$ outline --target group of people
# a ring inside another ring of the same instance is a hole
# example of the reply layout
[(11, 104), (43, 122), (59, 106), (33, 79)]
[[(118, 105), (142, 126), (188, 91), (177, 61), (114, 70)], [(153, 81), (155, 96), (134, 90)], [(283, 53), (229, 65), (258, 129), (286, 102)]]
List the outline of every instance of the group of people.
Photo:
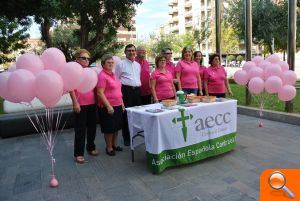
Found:
[[(105, 153), (112, 157), (118, 152), (124, 149), (117, 144), (117, 132), (122, 129), (122, 133), (125, 147), (130, 145), (130, 136), (128, 126), (127, 114), (125, 108), (154, 103), (167, 99), (171, 99), (175, 98), (176, 90), (183, 90), (186, 94), (209, 95), (220, 97), (225, 97), (226, 91), (231, 95), (232, 94), (224, 67), (220, 65), (220, 56), (216, 54), (211, 55), (209, 59), (210, 68), (203, 67), (203, 57), (200, 51), (193, 52), (189, 46), (184, 47), (182, 51), (181, 60), (175, 65), (172, 61), (172, 48), (164, 48), (161, 52), (155, 59), (155, 70), (151, 73), (149, 64), (146, 58), (146, 51), (144, 47), (140, 46), (136, 48), (132, 43), (125, 47), (125, 59), (121, 61), (114, 67), (114, 63), (113, 56), (109, 54), (104, 55), (101, 59), (101, 63), (103, 70), (99, 73), (97, 86), (94, 90), (83, 94), (75, 90), (70, 93), (72, 99), (75, 116), (75, 130), (74, 155), (76, 163), (85, 163), (84, 152), (85, 148), (90, 155), (95, 156), (99, 154), (94, 143), (96, 132), (96, 116), (98, 112), (101, 127), (101, 131), (104, 135), (106, 146)], [(81, 49), (75, 52), (76, 61), (84, 68), (89, 66), (90, 53), (86, 49)]]

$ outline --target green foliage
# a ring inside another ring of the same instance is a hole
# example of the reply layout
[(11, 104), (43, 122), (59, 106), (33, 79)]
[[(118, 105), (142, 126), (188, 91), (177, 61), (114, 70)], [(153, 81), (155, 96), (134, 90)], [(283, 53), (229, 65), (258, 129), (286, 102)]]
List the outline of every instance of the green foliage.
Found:
[[(277, 5), (271, 0), (252, 0), (252, 29), (253, 43), (264, 46), (272, 55), (272, 41), (273, 37), (275, 41), (275, 50), (279, 51), (286, 50), (287, 44), (287, 38), (288, 6), (288, 1), (286, 0)], [(236, 29), (236, 33), (237, 33), (240, 39), (244, 39), (245, 35), (244, 5), (244, 1), (236, 0), (228, 0), (228, 7), (224, 10), (225, 15), (224, 17), (226, 22)], [(299, 39), (300, 33), (299, 29), (297, 29), (297, 43), (299, 43)], [(299, 20), (296, 24), (300, 25)]]
[(30, 24), (30, 21), (22, 20), (24, 21), (19, 21), (16, 19), (10, 19), (6, 17), (1, 17), (0, 15), (0, 64), (1, 64), (15, 60), (14, 55), (11, 55), (13, 52), (23, 48), (26, 47), (26, 41), (29, 36), (26, 32)]
[[(132, 28), (131, 21), (135, 13), (135, 6), (141, 3), (141, 0), (84, 0), (80, 1), (76, 0), (43, 0), (39, 1), (29, 0), (12, 0), (1, 5), (0, 16), (16, 17), (19, 19), (24, 19), (28, 20), (28, 16), (33, 16), (36, 23), (41, 24), (41, 31), (42, 39), (46, 44), (47, 47), (58, 46), (56, 47), (62, 48), (68, 59), (71, 59), (72, 52), (76, 47), (84, 48), (90, 51), (92, 55), (91, 62), (102, 56), (104, 52), (113, 50), (121, 47), (122, 44), (118, 43), (116, 39), (117, 30), (120, 26), (130, 29)], [(51, 36), (50, 31), (51, 27), (59, 29)], [(64, 40), (57, 39), (61, 35)], [(71, 35), (72, 39), (65, 39)]]
[(190, 32), (186, 32), (186, 33), (181, 35), (175, 34), (161, 34), (160, 36), (150, 35), (150, 40), (146, 45), (148, 49), (148, 54), (153, 57), (160, 53), (163, 48), (168, 47), (172, 48), (173, 52), (178, 56), (181, 55), (181, 51), (185, 46), (189, 46), (193, 48), (194, 50), (199, 49), (199, 42), (201, 43), (207, 37), (209, 33), (208, 29), (203, 28), (205, 29), (200, 30), (194, 29)]
[(241, 62), (242, 61), (245, 59), (242, 55), (239, 55), (236, 57), (237, 61)]
[(221, 36), (222, 40), (221, 41), (221, 52), (223, 53), (230, 54), (239, 53), (239, 47), (240, 41), (236, 32), (234, 28), (228, 24), (224, 22), (223, 22), (221, 26)]
[(230, 62), (235, 60), (236, 59), (234, 55), (228, 55), (227, 57), (227, 61)]

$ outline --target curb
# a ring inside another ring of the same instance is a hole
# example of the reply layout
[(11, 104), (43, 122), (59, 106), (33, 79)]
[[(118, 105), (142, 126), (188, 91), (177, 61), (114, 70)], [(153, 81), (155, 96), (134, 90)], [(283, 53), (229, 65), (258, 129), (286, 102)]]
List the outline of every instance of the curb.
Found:
[[(300, 115), (296, 114), (283, 112), (279, 112), (271, 110), (265, 110), (264, 108), (263, 112), (263, 116), (261, 118), (264, 119), (290, 124), (300, 126)], [(255, 117), (260, 118), (259, 112), (260, 110), (256, 108), (244, 106), (238, 106), (237, 110), (238, 114), (240, 114)]]

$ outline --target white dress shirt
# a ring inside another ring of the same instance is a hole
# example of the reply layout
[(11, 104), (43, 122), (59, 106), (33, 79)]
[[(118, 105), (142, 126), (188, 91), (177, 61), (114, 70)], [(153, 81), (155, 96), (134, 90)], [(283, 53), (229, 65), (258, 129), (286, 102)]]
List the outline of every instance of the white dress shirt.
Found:
[(126, 58), (125, 59), (119, 62), (116, 66), (115, 70), (115, 74), (121, 81), (122, 85), (125, 85), (135, 87), (140, 87), (141, 85), (140, 76), (141, 72), (141, 68), (139, 63), (135, 61), (132, 61)]

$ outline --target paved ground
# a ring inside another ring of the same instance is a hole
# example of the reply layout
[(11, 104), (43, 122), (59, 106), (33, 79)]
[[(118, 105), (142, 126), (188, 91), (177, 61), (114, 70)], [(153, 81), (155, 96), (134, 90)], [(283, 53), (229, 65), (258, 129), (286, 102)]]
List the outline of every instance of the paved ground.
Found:
[(235, 150), (224, 155), (204, 160), (194, 164), (169, 169), (158, 175), (151, 174), (146, 168), (146, 157), (143, 145), (137, 150), (135, 163), (130, 162), (130, 151), (127, 147), (123, 152), (114, 157), (110, 157), (104, 154), (104, 142), (102, 134), (97, 136), (97, 145), (101, 152), (100, 156), (93, 158), (88, 156), (89, 162), (83, 165), (75, 164), (72, 157), (73, 149), (73, 130), (65, 130), (63, 134), (58, 136), (55, 150), (56, 158), (56, 173), (61, 185), (55, 189), (48, 187), (50, 165), (45, 147), (37, 134), (29, 136), (0, 140), (0, 201), (14, 201), (18, 200), (27, 201), (51, 200), (68, 201), (129, 200), (127, 201), (159, 200), (182, 201), (186, 200), (193, 201), (248, 201), (259, 200), (259, 175), (265, 168), (299, 168), (300, 148), (300, 135), (298, 126), (264, 120), (265, 128), (257, 128), (258, 119), (238, 114), (238, 144)]

